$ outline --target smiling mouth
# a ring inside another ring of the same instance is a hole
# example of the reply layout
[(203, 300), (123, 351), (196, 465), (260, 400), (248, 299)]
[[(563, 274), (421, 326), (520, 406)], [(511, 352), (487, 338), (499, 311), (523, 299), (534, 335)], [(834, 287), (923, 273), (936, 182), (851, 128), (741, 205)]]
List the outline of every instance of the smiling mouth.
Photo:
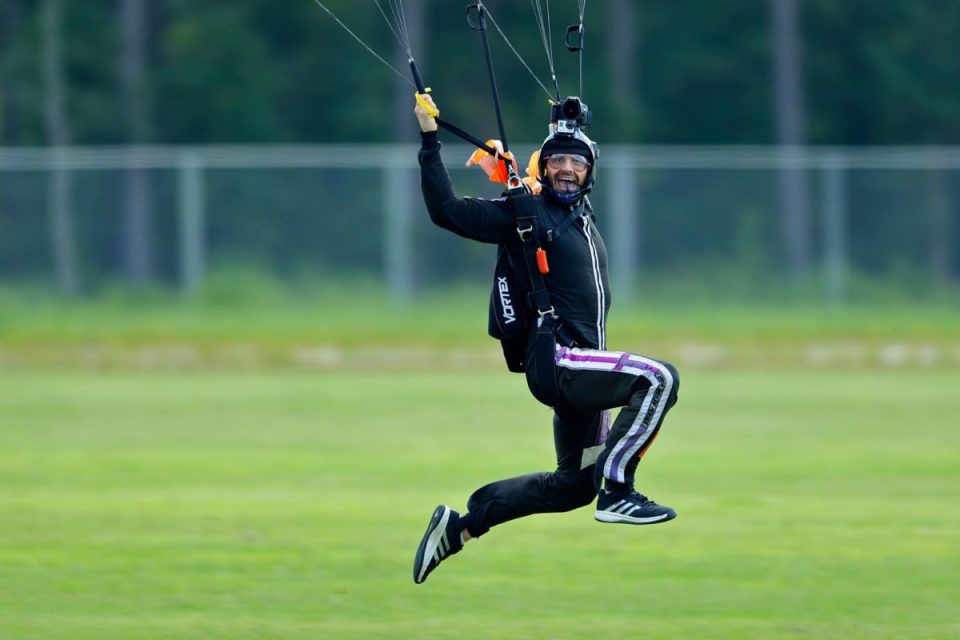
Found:
[(579, 186), (575, 178), (567, 175), (557, 176), (554, 181), (554, 187), (556, 191), (564, 193), (572, 193), (578, 190)]

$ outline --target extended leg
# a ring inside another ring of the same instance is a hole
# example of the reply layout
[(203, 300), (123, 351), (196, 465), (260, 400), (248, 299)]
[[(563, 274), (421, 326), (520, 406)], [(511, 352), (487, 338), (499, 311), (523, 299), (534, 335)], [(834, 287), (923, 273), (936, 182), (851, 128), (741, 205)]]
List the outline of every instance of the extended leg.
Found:
[(554, 433), (558, 468), (552, 472), (533, 473), (491, 483), (477, 490), (468, 501), (469, 512), (462, 515), (445, 505), (439, 505), (435, 510), (422, 537), (414, 561), (413, 576), (415, 583), (422, 583), (443, 560), (460, 551), (467, 540), (484, 534), (492, 527), (514, 519), (538, 513), (561, 512), (584, 506), (592, 502), (597, 490), (593, 468), (608, 433), (610, 422), (610, 412), (582, 413), (567, 407), (557, 407), (554, 419)]
[(557, 469), (551, 472), (532, 473), (494, 482), (478, 489), (470, 498), (468, 504), (469, 513), (461, 520), (472, 536), (482, 535), (492, 527), (507, 521), (537, 513), (564, 512), (590, 504), (596, 494), (593, 466), (609, 426), (609, 414), (605, 412), (582, 413), (561, 406), (556, 411), (554, 418), (554, 434), (557, 457)]

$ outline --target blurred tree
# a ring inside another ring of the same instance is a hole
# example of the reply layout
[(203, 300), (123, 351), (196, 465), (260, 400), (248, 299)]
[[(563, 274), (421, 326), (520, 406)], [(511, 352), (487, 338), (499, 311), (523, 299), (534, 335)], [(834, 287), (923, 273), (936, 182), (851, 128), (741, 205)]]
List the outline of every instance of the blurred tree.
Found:
[[(813, 141), (825, 143), (868, 144), (960, 144), (960, 56), (956, 56), (956, 43), (960, 41), (960, 3), (939, 1), (922, 3), (879, 3), (860, 0), (844, 3), (815, 0), (810, 2), (809, 36), (819, 45), (809, 50), (811, 75), (822, 89), (811, 93)], [(956, 190), (950, 190), (950, 173), (934, 172), (926, 180), (928, 194), (920, 208), (928, 213), (926, 242), (930, 269), (941, 282), (953, 278), (957, 222)]]
[[(144, 67), (142, 79), (155, 116), (150, 139), (159, 142), (387, 141), (394, 138), (396, 114), (388, 108), (393, 88), (390, 74), (309, 0), (279, 8), (268, 0), (235, 3), (159, 0), (143, 5), (163, 14), (162, 22), (149, 22), (156, 31), (157, 64)], [(771, 143), (780, 139), (769, 108), (776, 103), (770, 78), (771, 26), (757, 3), (719, 3), (697, 0), (683, 3), (613, 0), (587, 5), (587, 97), (599, 117), (597, 135), (615, 130), (619, 140), (652, 143)], [(804, 0), (769, 0), (770, 6), (803, 8), (805, 48), (796, 54), (796, 87), (807, 86), (803, 98), (809, 118), (800, 138), (820, 144), (960, 144), (960, 58), (953, 49), (960, 38), (960, 2), (897, 3), (892, 0)], [(124, 28), (121, 20), (127, 0), (92, 0), (63, 6), (70, 12), (64, 34), (71, 54), (63, 61), (71, 86), (70, 116), (75, 142), (83, 144), (129, 140), (128, 118), (117, 118), (118, 95), (133, 96), (129, 90), (117, 91), (116, 58)], [(464, 24), (462, 11), (438, 0), (405, 1), (409, 16), (422, 11), (431, 27), (423, 42), (436, 54), (421, 64), (452, 119), (479, 134), (492, 133), (489, 97), (482, 88), (483, 70), (478, 41)], [(26, 68), (37, 63), (31, 39), (42, 3), (5, 0), (0, 8), (0, 63), (4, 72), (0, 78), (6, 140), (25, 145), (41, 141), (44, 129), (37, 76), (10, 72), (10, 65)], [(542, 131), (542, 93), (494, 33), (490, 33), (507, 122), (513, 129)], [(531, 7), (489, 0), (498, 21), (538, 76), (549, 83)], [(373, 1), (327, 0), (326, 4), (386, 58), (390, 58), (393, 38)], [(563, 94), (576, 92), (576, 59), (559, 46), (556, 59)], [(565, 26), (575, 20), (573, 4), (553, 7), (553, 26), (558, 46)], [(643, 74), (635, 73), (638, 60), (643, 60)], [(627, 97), (635, 89), (642, 100)]]
[[(409, 249), (413, 243), (413, 224), (415, 213), (423, 207), (419, 189), (419, 173), (415, 170), (390, 168), (384, 185), (387, 189), (383, 208), (385, 212), (383, 259), (389, 279), (388, 287), (394, 297), (401, 301), (409, 301), (414, 292), (414, 278), (413, 257)], [(426, 44), (426, 17), (423, 0), (408, 0), (404, 5), (404, 11), (394, 25), (396, 34), (392, 65), (406, 75), (410, 76), (407, 48), (417, 61), (418, 69), (430, 60)], [(410, 85), (394, 75), (391, 117), (395, 142), (415, 144), (419, 141), (419, 130), (412, 112), (413, 90)]]
[(270, 50), (271, 33), (257, 24), (258, 9), (267, 4), (260, 0), (243, 3), (221, 3), (199, 4), (182, 0), (167, 0), (167, 22), (162, 38), (160, 65), (152, 79), (158, 99), (156, 106), (158, 141), (169, 143), (186, 143), (275, 142), (285, 139), (283, 125), (288, 115), (277, 109), (279, 95), (288, 82), (305, 83), (321, 80), (303, 77), (290, 78), (283, 59)]
[(928, 178), (929, 206), (930, 215), (929, 236), (930, 247), (929, 258), (931, 271), (937, 282), (948, 283), (953, 279), (952, 262), (954, 258), (949, 183), (948, 173), (944, 171), (931, 171)]
[(771, 125), (770, 29), (767, 13), (756, 3), (672, 3), (646, 1), (642, 3), (643, 20), (639, 24), (640, 59), (644, 61), (639, 88), (643, 104), (644, 124), (641, 142), (663, 144), (771, 144), (774, 140)]
[(17, 144), (20, 125), (20, 106), (18, 98), (20, 87), (14, 76), (14, 60), (17, 56), (17, 36), (22, 27), (22, 8), (20, 0), (5, 0), (0, 6), (0, 144), (12, 145)]
[(860, 0), (838, 3), (831, 0), (806, 0), (805, 36), (810, 44), (804, 51), (811, 85), (809, 100), (811, 142), (822, 144), (960, 144), (960, 59), (955, 44), (960, 41), (960, 3), (941, 0), (915, 3), (883, 2)]
[(61, 291), (68, 296), (77, 295), (79, 286), (73, 214), (71, 203), (71, 191), (72, 177), (70, 169), (64, 166), (62, 160), (65, 149), (70, 143), (70, 132), (65, 106), (65, 84), (63, 60), (63, 8), (61, 0), (43, 0), (42, 10), (44, 99), (49, 142), (58, 152), (51, 175), (50, 202), (50, 228), (57, 283)]
[[(801, 63), (799, 14), (796, 0), (770, 0), (775, 99), (776, 135), (783, 160), (788, 163), (806, 141)], [(808, 182), (804, 168), (788, 165), (781, 168), (778, 200), (787, 267), (793, 278), (800, 278), (809, 270), (811, 260)]]
[[(131, 145), (145, 144), (149, 138), (149, 124), (145, 54), (147, 35), (145, 15), (145, 0), (118, 0), (118, 21), (121, 32), (119, 52), (119, 69), (121, 101), (123, 117), (124, 141)], [(130, 167), (124, 174), (121, 189), (121, 220), (120, 251), (124, 273), (128, 282), (135, 285), (142, 285), (150, 281), (153, 274), (153, 262), (151, 220), (151, 192), (148, 172), (142, 168)]]
[[(17, 97), (20, 84), (14, 80), (14, 59), (17, 54), (16, 38), (21, 29), (22, 10), (19, 0), (10, 0), (0, 4), (0, 146), (16, 144), (20, 127), (19, 118), (20, 107)], [(0, 182), (0, 254), (6, 257), (5, 262), (9, 261), (14, 248), (10, 243), (10, 233), (4, 234), (3, 230), (12, 228), (11, 223), (17, 216), (17, 208), (16, 199), (12, 197), (6, 184)]]
[(610, 69), (610, 97), (612, 109), (611, 114), (620, 124), (620, 128), (628, 140), (636, 140), (640, 131), (639, 120), (639, 99), (636, 88), (641, 60), (638, 55), (638, 45), (642, 32), (639, 28), (635, 3), (630, 0), (611, 0), (607, 5), (608, 36), (606, 40), (607, 51)]

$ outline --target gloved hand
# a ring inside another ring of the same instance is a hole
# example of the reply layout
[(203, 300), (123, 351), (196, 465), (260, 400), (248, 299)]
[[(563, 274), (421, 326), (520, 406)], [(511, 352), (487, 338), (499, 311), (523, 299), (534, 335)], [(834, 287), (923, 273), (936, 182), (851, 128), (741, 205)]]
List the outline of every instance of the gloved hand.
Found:
[(435, 117), (431, 115), (422, 103), (425, 103), (435, 110), (438, 116), (439, 112), (435, 103), (430, 95), (426, 93), (418, 94), (417, 100), (417, 104), (414, 110), (416, 116), (418, 120), (421, 131), (425, 132), (436, 131), (438, 127)]

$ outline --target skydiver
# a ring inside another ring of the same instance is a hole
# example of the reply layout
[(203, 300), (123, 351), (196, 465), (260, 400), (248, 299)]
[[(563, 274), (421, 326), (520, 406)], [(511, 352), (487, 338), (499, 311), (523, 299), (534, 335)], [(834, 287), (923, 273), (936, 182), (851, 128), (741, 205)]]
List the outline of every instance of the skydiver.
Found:
[[(664, 361), (631, 353), (607, 350), (606, 321), (610, 305), (607, 254), (587, 195), (594, 185), (597, 145), (584, 134), (578, 121), (559, 117), (539, 150), (539, 225), (549, 257), (549, 271), (543, 278), (552, 306), (564, 329), (556, 333), (556, 349), (549, 366), (555, 389), (553, 428), (557, 465), (554, 471), (532, 473), (494, 482), (478, 488), (469, 498), (464, 514), (442, 504), (435, 508), (418, 548), (413, 569), (414, 582), (422, 583), (443, 560), (461, 551), (466, 542), (507, 521), (539, 513), (569, 511), (596, 502), (594, 517), (599, 522), (644, 525), (668, 522), (677, 512), (646, 497), (634, 489), (635, 470), (657, 435), (668, 411), (676, 403), (680, 377), (675, 367)], [(506, 197), (493, 200), (457, 197), (441, 157), (436, 118), (427, 111), (437, 109), (430, 95), (421, 94), (414, 110), (421, 130), (420, 164), (422, 193), (430, 218), (435, 224), (465, 238), (513, 249), (520, 244), (517, 219)], [(533, 346), (538, 322), (525, 294), (511, 302), (533, 318), (526, 341), (525, 373), (536, 397)], [(611, 409), (621, 409), (611, 425)]]

